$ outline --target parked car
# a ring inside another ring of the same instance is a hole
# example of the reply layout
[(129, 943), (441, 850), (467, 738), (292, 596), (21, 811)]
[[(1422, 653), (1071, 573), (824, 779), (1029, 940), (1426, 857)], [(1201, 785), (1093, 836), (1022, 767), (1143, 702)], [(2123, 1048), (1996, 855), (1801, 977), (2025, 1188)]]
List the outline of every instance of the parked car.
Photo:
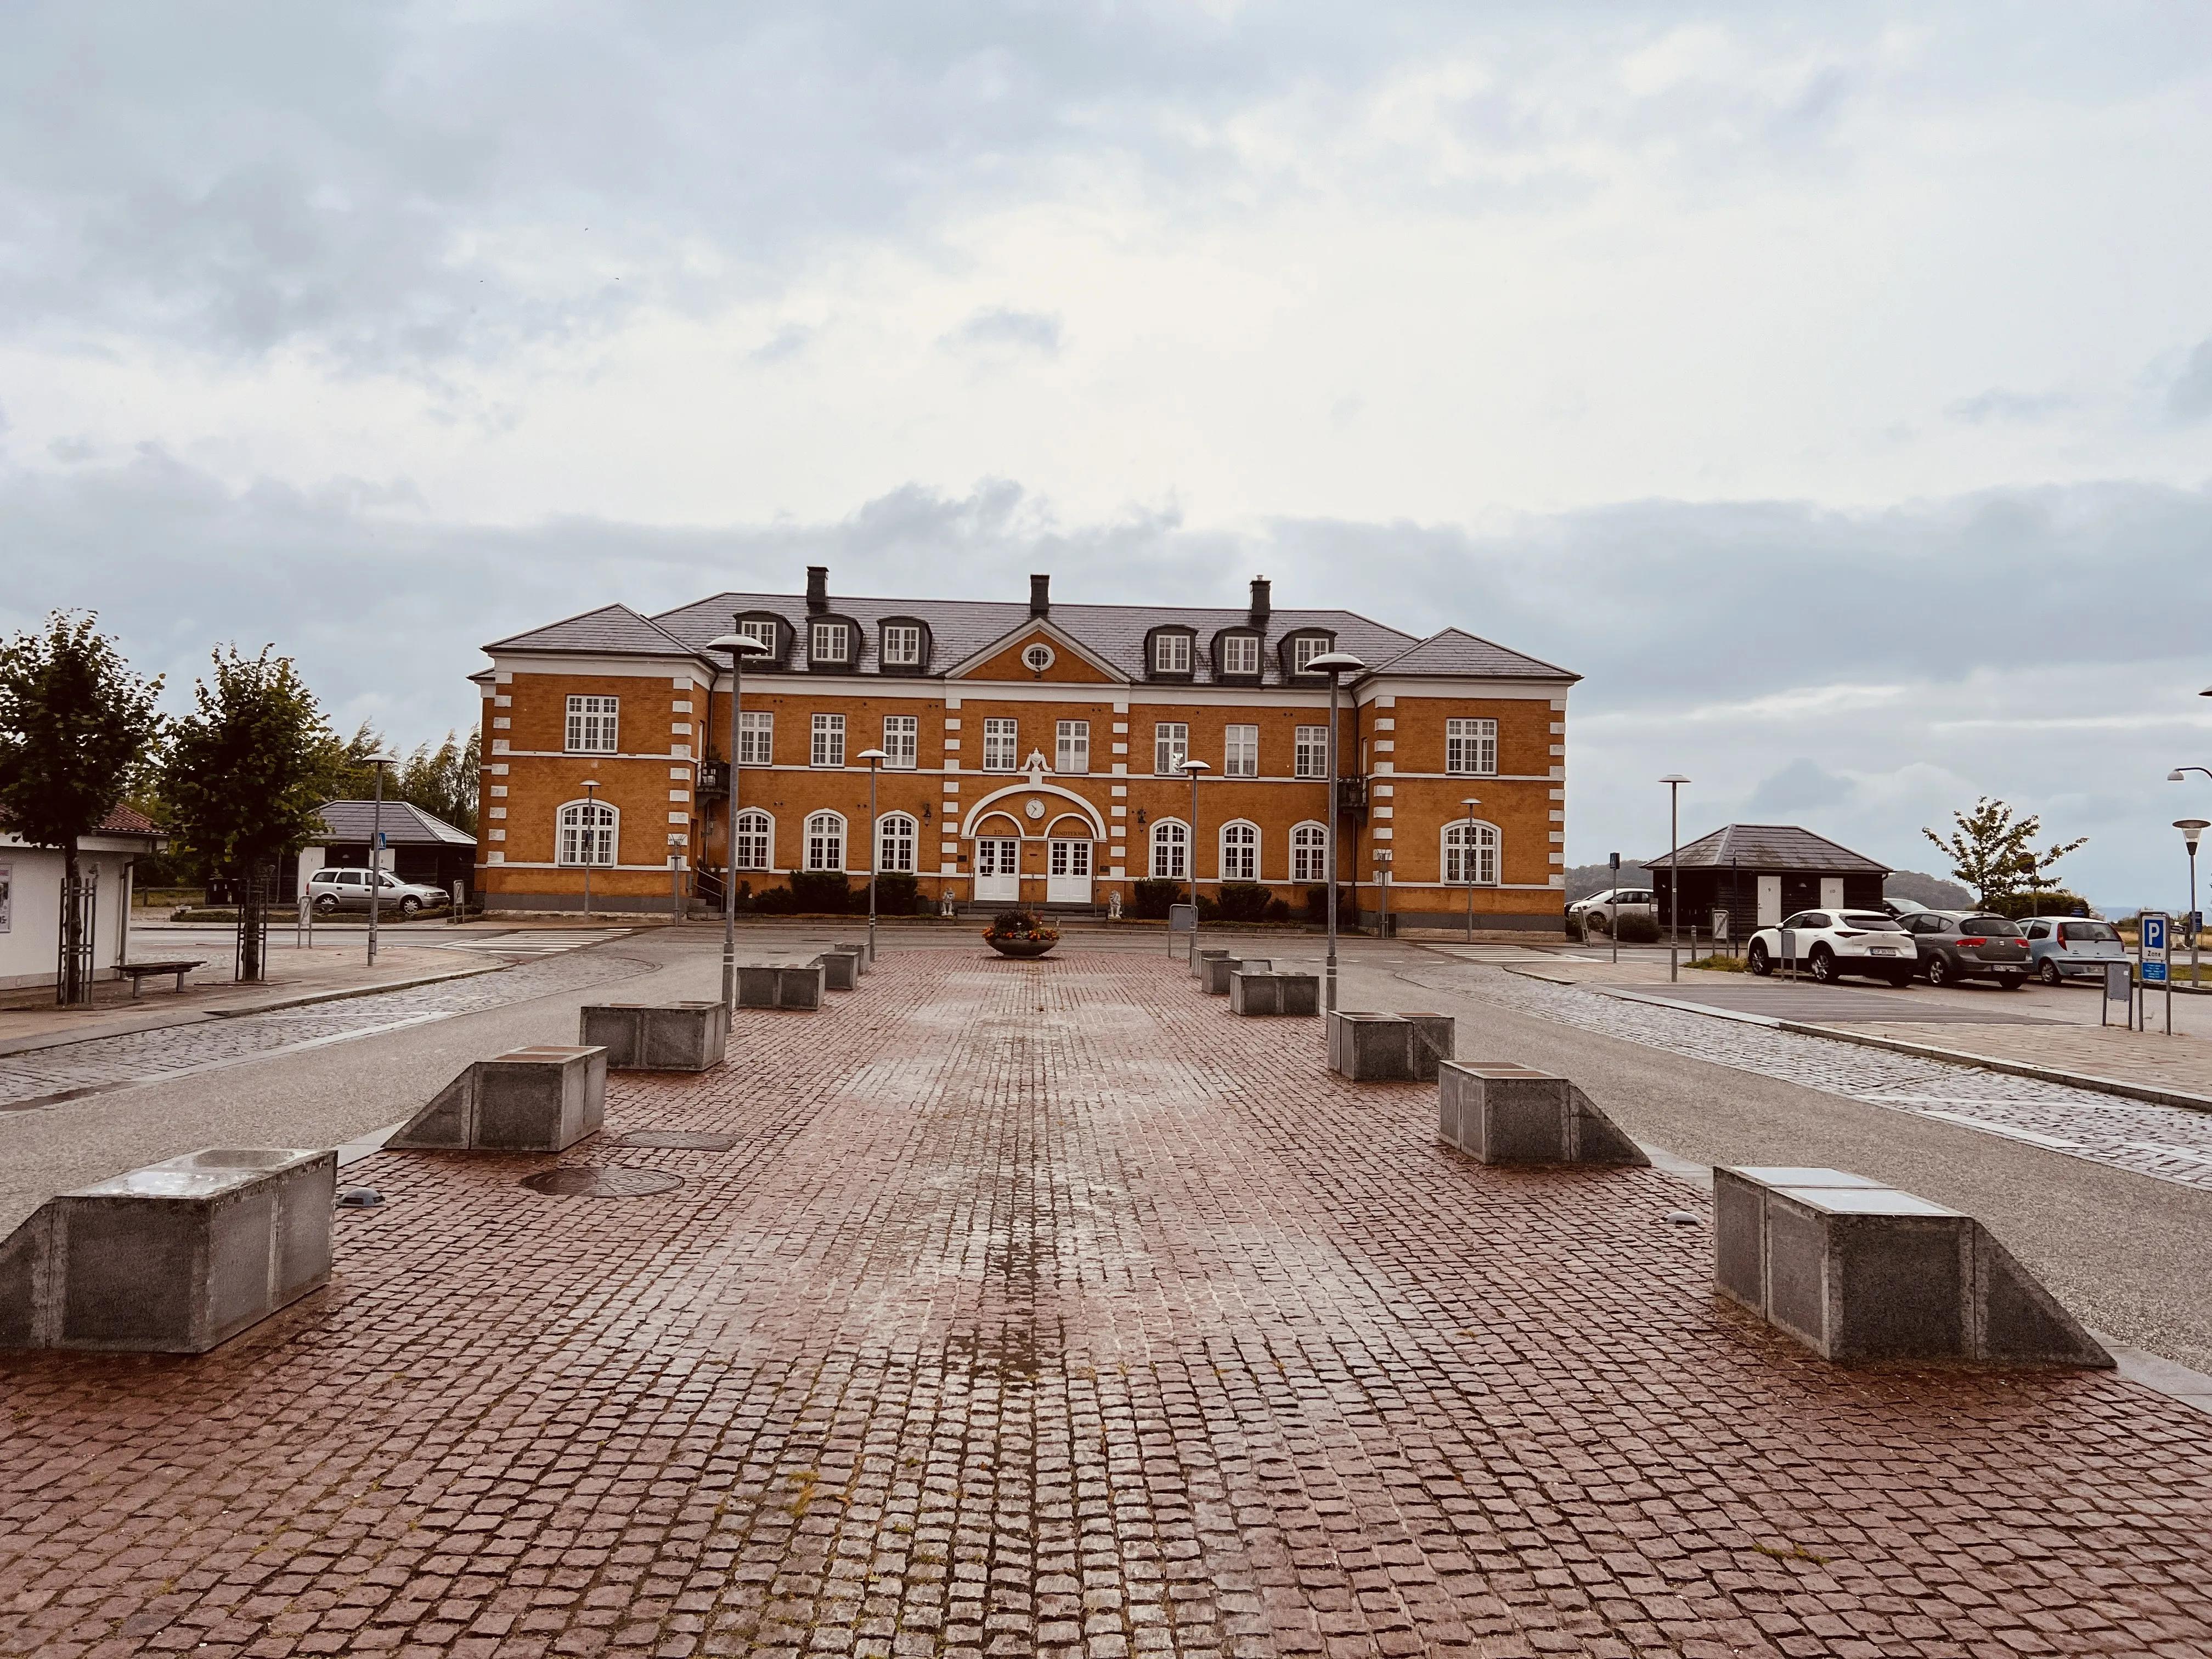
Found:
[[(325, 869), (313, 874), (307, 890), (315, 910), (326, 915), (343, 909), (368, 910), (370, 904), (369, 872), (365, 869)], [(438, 907), (449, 902), (450, 895), (435, 886), (401, 882), (389, 872), (380, 872), (378, 908), (410, 916), (423, 908)]]
[(1831, 983), (1844, 974), (1880, 978), (1899, 988), (1910, 983), (1915, 969), (1915, 951), (1899, 921), (1877, 911), (1803, 911), (1754, 933), (1747, 946), (1747, 965), (1753, 975), (1765, 976), (1784, 964), (1783, 933), (1790, 933), (1790, 959), (1820, 982)]
[(2094, 978), (2101, 981), (2108, 962), (2128, 960), (2125, 945), (2116, 928), (2105, 921), (2071, 917), (2029, 917), (2022, 922), (2031, 964), (2037, 976), (2046, 985), (2056, 987), (2069, 978)]
[(1916, 946), (1918, 972), (1932, 985), (1942, 986), (1968, 978), (1987, 979), (2010, 991), (2027, 981), (2030, 970), (2027, 942), (2020, 927), (2008, 919), (1986, 913), (1929, 910), (1906, 918), (1902, 925)]
[(1588, 915), (1593, 915), (1595, 923), (1605, 926), (1612, 915), (1655, 915), (1654, 890), (1644, 888), (1622, 888), (1607, 890), (1570, 904), (1565, 914), (1571, 927), (1579, 931)]

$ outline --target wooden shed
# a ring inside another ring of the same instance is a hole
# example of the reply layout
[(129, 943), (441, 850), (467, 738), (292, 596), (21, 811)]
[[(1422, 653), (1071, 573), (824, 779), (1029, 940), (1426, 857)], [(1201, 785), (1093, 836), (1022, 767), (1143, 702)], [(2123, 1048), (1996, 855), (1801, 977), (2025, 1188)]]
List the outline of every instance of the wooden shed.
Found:
[[(1879, 908), (1888, 867), (1803, 828), (1788, 825), (1730, 824), (1680, 847), (1679, 858), (1681, 888), (1680, 927), (1710, 932), (1716, 911), (1729, 912), (1731, 939), (1741, 942), (1759, 927), (1777, 925), (1785, 917), (1804, 908)], [(1644, 860), (1654, 890), (1656, 918), (1663, 933), (1668, 925), (1675, 869), (1668, 854)]]

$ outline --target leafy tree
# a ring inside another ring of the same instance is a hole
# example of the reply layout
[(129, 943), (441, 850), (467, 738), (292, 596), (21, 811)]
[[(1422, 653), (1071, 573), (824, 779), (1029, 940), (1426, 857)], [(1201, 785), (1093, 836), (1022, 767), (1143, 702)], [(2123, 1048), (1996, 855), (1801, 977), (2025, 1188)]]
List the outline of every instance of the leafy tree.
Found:
[(1976, 890), (1985, 905), (2021, 890), (2057, 886), (2045, 876), (2058, 860), (2086, 843), (2087, 836), (2036, 854), (2029, 844), (2042, 833), (2039, 817), (2032, 815), (2015, 819), (2010, 805), (1984, 796), (1971, 812), (1953, 812), (1957, 831), (1947, 838), (1925, 827), (1923, 835), (1954, 860), (1951, 874)]
[(273, 646), (246, 659), (234, 646), (213, 653), (213, 678), (195, 683), (196, 712), (176, 721), (161, 786), (173, 832), (181, 845), (210, 870), (237, 873), (304, 847), (325, 829), (319, 812), (337, 757), (343, 752), (290, 658), (272, 657)]
[(395, 781), (397, 797), (459, 829), (473, 833), (476, 828), (479, 787), (479, 732), (473, 729), (466, 740), (458, 740), (452, 730), (434, 750), (428, 743), (418, 745), (401, 766)]
[[(68, 881), (79, 879), (78, 843), (112, 811), (162, 734), (162, 720), (155, 707), (161, 679), (147, 680), (131, 672), (112, 640), (95, 632), (96, 615), (55, 611), (44, 634), (21, 633), (0, 652), (0, 816), (27, 843), (63, 848)], [(75, 1002), (89, 993), (73, 974), (82, 941), (75, 907), (64, 907), (64, 972), (58, 988), (63, 1000)]]

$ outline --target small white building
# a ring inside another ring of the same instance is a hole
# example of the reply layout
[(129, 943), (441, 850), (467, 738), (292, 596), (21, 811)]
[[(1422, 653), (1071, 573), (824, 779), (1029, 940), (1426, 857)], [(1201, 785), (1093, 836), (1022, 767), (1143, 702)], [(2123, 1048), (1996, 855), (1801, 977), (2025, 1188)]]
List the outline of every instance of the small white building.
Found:
[[(62, 888), (67, 860), (60, 848), (27, 845), (17, 835), (0, 829), (0, 990), (55, 984), (59, 967)], [(79, 841), (79, 872), (94, 884), (93, 973), (95, 980), (117, 978), (116, 965), (126, 959), (135, 860), (161, 852), (168, 839), (149, 819), (130, 808), (118, 806), (94, 832)]]

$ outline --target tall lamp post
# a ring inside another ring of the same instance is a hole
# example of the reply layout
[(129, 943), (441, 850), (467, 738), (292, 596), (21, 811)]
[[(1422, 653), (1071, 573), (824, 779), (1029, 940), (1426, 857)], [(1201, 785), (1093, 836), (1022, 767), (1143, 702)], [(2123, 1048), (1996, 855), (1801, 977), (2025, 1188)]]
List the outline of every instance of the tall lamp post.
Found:
[(1468, 944), (1472, 945), (1474, 929), (1475, 868), (1474, 859), (1475, 825), (1473, 809), (1482, 804), (1477, 798), (1464, 798), (1461, 804), (1468, 809), (1462, 851), (1463, 875), (1468, 885), (1466, 934)]
[(1670, 792), (1669, 920), (1669, 982), (1679, 982), (1679, 963), (1678, 959), (1680, 887), (1679, 853), (1679, 787), (1692, 781), (1681, 775), (1668, 775), (1658, 781), (1668, 786)]
[(1193, 922), (1190, 945), (1190, 961), (1194, 969), (1197, 960), (1199, 920), (1199, 808), (1198, 785), (1200, 775), (1212, 769), (1207, 763), (1187, 755), (1180, 768), (1190, 777), (1191, 799), (1189, 866), (1192, 890)]
[(591, 919), (590, 872), (598, 852), (598, 827), (595, 807), (595, 792), (599, 785), (597, 780), (587, 779), (580, 783), (587, 796), (580, 842), (583, 869), (582, 917), (586, 924)]
[(871, 865), (868, 891), (867, 957), (869, 966), (872, 969), (877, 960), (877, 885), (880, 859), (880, 845), (877, 805), (877, 787), (879, 766), (889, 756), (880, 749), (872, 748), (860, 752), (858, 758), (867, 762), (870, 769), (869, 830), (871, 842)]
[(397, 757), (385, 753), (366, 757), (366, 763), (375, 768), (374, 799), (369, 863), (370, 907), (367, 951), (368, 966), (374, 966), (378, 956), (382, 845), (381, 815), (386, 768), (395, 763)]
[(1329, 680), (1328, 805), (1325, 849), (1328, 860), (1328, 903), (1324, 1012), (1334, 1012), (1337, 1006), (1338, 857), (1337, 846), (1339, 757), (1339, 696), (1340, 678), (1344, 673), (1363, 672), (1367, 665), (1351, 653), (1331, 651), (1308, 659), (1305, 671), (1326, 672)]
[(728, 653), (732, 661), (732, 694), (728, 747), (729, 765), (726, 822), (726, 855), (724, 878), (725, 935), (723, 943), (721, 986), (725, 1007), (734, 1013), (736, 1000), (734, 905), (736, 859), (735, 827), (739, 809), (742, 754), (742, 664), (747, 657), (772, 654), (770, 647), (751, 636), (732, 633), (708, 641), (707, 649)]
[(2175, 821), (2174, 826), (2183, 831), (2188, 855), (2190, 875), (2190, 901), (2189, 912), (2191, 979), (2192, 988), (2201, 988), (2199, 964), (2199, 929), (2197, 925), (2197, 854), (2200, 837), (2203, 830), (2212, 827), (2212, 822), (2197, 817)]

